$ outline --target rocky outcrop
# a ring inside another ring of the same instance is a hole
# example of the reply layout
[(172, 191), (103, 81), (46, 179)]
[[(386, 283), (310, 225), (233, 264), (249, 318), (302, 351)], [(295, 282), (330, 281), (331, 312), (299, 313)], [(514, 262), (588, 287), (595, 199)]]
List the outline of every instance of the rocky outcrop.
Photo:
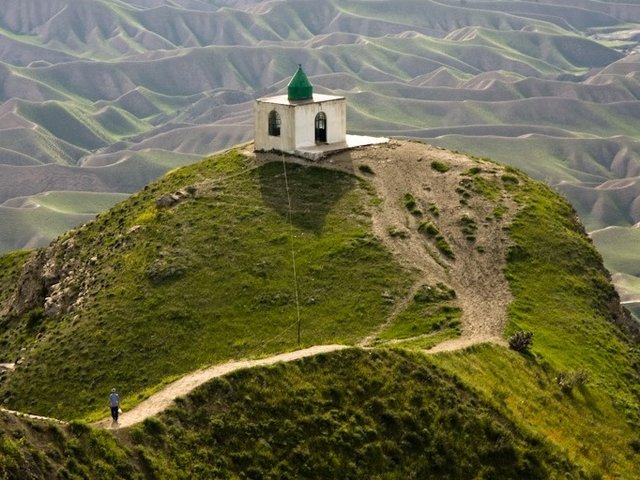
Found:
[(161, 196), (157, 198), (155, 203), (157, 209), (168, 208), (172, 208), (186, 199), (190, 196), (194, 194), (196, 190), (195, 187), (190, 187), (170, 194), (166, 194)]
[(32, 309), (40, 307), (43, 305), (47, 290), (47, 282), (51, 279), (45, 280), (44, 269), (47, 259), (47, 250), (43, 249), (34, 252), (24, 265), (23, 269), (18, 281), (17, 287), (13, 295), (0, 313), (1, 316), (17, 317)]
[(78, 303), (80, 293), (87, 284), (86, 278), (87, 272), (86, 268), (98, 259), (93, 257), (85, 266), (75, 253), (77, 250), (74, 237), (61, 241), (55, 242), (47, 248), (36, 251), (27, 261), (19, 278), (15, 293), (7, 303), (2, 314), (14, 318), (19, 317), (31, 310), (38, 308), (42, 308), (47, 316), (52, 317), (70, 311), (72, 307)]

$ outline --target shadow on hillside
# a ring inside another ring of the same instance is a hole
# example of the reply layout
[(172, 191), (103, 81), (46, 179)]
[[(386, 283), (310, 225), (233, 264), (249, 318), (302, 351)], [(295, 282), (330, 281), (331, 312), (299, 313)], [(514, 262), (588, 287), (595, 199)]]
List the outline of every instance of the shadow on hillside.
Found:
[(285, 170), (282, 162), (275, 161), (265, 165), (259, 169), (260, 187), (262, 197), (265, 205), (271, 208), (288, 221), (289, 215), (289, 198), (291, 203), (291, 214), (292, 223), (297, 227), (314, 233), (318, 235), (322, 233), (327, 214), (332, 210), (342, 197), (357, 186), (357, 182), (354, 176), (341, 172), (314, 166), (305, 166), (290, 162), (286, 162), (286, 183), (285, 179)]

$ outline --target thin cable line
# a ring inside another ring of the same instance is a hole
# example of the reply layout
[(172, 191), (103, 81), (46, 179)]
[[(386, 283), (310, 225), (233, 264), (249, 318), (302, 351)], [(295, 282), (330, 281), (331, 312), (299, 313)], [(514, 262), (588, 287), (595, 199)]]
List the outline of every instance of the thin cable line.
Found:
[(285, 184), (285, 188), (287, 196), (290, 233), (290, 241), (292, 262), (295, 294), (296, 314), (298, 327), (297, 332), (297, 340), (299, 346), (301, 343), (301, 320), (299, 298), (299, 288), (297, 276), (296, 259), (294, 243), (294, 231), (292, 217), (292, 208), (290, 192), (289, 188), (285, 157), (281, 147), (281, 156), (282, 160)]

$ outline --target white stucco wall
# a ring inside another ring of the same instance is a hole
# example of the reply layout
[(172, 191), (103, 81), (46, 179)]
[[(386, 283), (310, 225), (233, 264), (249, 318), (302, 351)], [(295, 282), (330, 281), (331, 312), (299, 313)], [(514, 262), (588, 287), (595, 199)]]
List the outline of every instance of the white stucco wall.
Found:
[(315, 119), (317, 114), (321, 112), (325, 113), (327, 121), (327, 144), (344, 142), (346, 137), (346, 101), (343, 99), (323, 102), (316, 102), (296, 107), (295, 112), (296, 138), (296, 147), (306, 147), (315, 145)]
[[(268, 151), (273, 149), (292, 153), (295, 151), (295, 131), (294, 110), (292, 106), (257, 101), (255, 108), (255, 133), (254, 135), (255, 149), (260, 150)], [(270, 136), (268, 131), (269, 113), (274, 110), (280, 115), (281, 124), (280, 129), (280, 137)]]
[[(327, 120), (327, 144), (346, 142), (346, 98), (324, 95), (314, 95), (313, 101), (303, 102), (289, 102), (285, 96), (270, 97), (257, 100), (255, 107), (255, 132), (254, 137), (255, 149), (267, 151), (274, 149), (286, 152), (293, 153), (300, 147), (307, 147), (315, 145), (315, 117), (321, 111), (325, 113)], [(273, 110), (279, 113), (281, 121), (281, 132), (279, 137), (270, 136), (268, 130), (268, 123), (269, 113)]]

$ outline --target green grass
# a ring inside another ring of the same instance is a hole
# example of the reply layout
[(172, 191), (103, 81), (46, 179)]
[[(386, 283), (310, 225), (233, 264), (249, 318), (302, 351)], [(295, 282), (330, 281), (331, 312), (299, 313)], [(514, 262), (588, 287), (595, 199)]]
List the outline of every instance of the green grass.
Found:
[(438, 250), (443, 254), (451, 259), (455, 259), (455, 254), (452, 249), (450, 245), (445, 238), (441, 235), (435, 235), (435, 245)]
[(440, 173), (444, 173), (448, 171), (451, 167), (449, 165), (443, 162), (439, 161), (432, 161), (430, 165), (432, 169)]
[[(512, 181), (507, 185), (522, 208), (510, 226), (511, 246), (505, 273), (515, 298), (509, 308), (509, 320), (506, 336), (520, 329), (534, 332), (532, 355), (524, 356), (493, 347), (487, 347), (438, 357), (439, 364), (461, 376), (463, 380), (491, 397), (518, 422), (535, 432), (548, 438), (568, 452), (571, 459), (583, 465), (591, 472), (600, 472), (615, 478), (634, 478), (640, 474), (638, 457), (632, 446), (637, 441), (640, 422), (640, 389), (636, 381), (640, 359), (640, 350), (614, 322), (615, 294), (603, 267), (601, 258), (577, 221), (574, 210), (560, 197), (551, 195), (547, 187), (518, 175), (519, 187)], [(581, 371), (588, 372), (588, 384), (568, 394), (562, 391), (556, 379), (559, 373)]]
[(586, 478), (583, 471), (547, 442), (528, 433), (504, 415), (483, 397), (434, 365), (425, 355), (389, 350), (368, 351), (355, 349), (317, 356), (291, 363), (240, 371), (203, 385), (157, 417), (151, 418), (129, 430), (112, 432), (94, 430), (81, 423), (62, 426), (0, 414), (0, 475), (7, 478), (89, 478), (112, 479), (170, 478), (183, 479), (238, 478), (343, 478), (347, 479), (366, 478), (402, 479), (411, 478)]
[(440, 252), (449, 258), (455, 259), (455, 254), (452, 249), (450, 245), (445, 238), (440, 232), (437, 226), (431, 221), (423, 222), (418, 226), (418, 231), (427, 237), (435, 246)]
[(0, 477), (14, 479), (38, 479), (61, 478), (88, 479), (145, 479), (132, 453), (123, 448), (121, 444), (111, 433), (101, 430), (94, 430), (81, 423), (73, 423), (68, 426), (63, 426), (41, 421), (18, 418), (0, 412)]
[(440, 213), (439, 209), (435, 203), (429, 203), (427, 210), (432, 216), (437, 218), (440, 214)]
[(410, 193), (405, 193), (402, 198), (402, 201), (405, 207), (412, 215), (417, 216), (422, 216), (422, 211), (420, 210), (415, 197)]
[[(139, 392), (161, 383), (162, 379), (232, 358), (258, 356), (296, 348), (296, 311), (291, 254), (291, 232), (295, 251), (303, 346), (330, 342), (353, 343), (383, 322), (391, 307), (386, 297), (402, 298), (412, 278), (403, 271), (372, 235), (366, 208), (370, 195), (353, 176), (327, 170), (290, 165), (287, 169), (292, 206), (292, 228), (288, 221), (288, 205), (281, 163), (274, 163), (248, 171), (243, 156), (233, 152), (175, 171), (82, 228), (62, 238), (74, 238), (76, 248), (58, 254), (61, 264), (86, 264), (94, 256), (100, 260), (91, 274), (80, 275), (90, 283), (82, 310), (46, 323), (38, 332), (45, 336), (28, 355), (27, 368), (17, 370), (0, 389), (0, 396), (11, 394), (11, 407), (73, 419), (102, 409), (104, 393), (118, 385), (129, 409)], [(155, 200), (165, 192), (173, 192), (190, 185), (200, 185), (198, 192), (173, 209), (156, 209)], [(8, 350), (17, 352), (21, 345), (15, 341)], [(52, 405), (52, 397), (65, 399)], [(5, 331), (4, 340), (12, 339)]]
[(636, 478), (638, 471), (637, 455), (630, 444), (639, 437), (625, 421), (608, 397), (609, 393), (590, 384), (566, 394), (555, 381), (559, 372), (538, 357), (528, 357), (497, 347), (483, 346), (467, 351), (435, 356), (438, 365), (455, 374), (466, 384), (471, 385), (493, 402), (497, 407), (522, 428), (547, 439), (564, 450), (570, 460), (583, 466), (594, 479), (602, 476), (613, 478)]
[(289, 364), (240, 372), (205, 385), (157, 419), (145, 422), (131, 432), (132, 443), (157, 478), (240, 478), (242, 474), (256, 478), (384, 478), (388, 479), (423, 478), (545, 478), (566, 473), (581, 478), (581, 472), (539, 439), (525, 434), (474, 393), (432, 365), (421, 355), (383, 351), (350, 350)]
[(389, 326), (378, 335), (377, 340), (382, 342), (393, 339), (400, 339), (450, 331), (450, 336), (456, 336), (460, 334), (459, 321), (462, 312), (455, 302), (456, 293), (444, 284), (438, 284), (433, 286), (427, 285), (422, 286), (405, 310), (400, 313)]
[(439, 234), (440, 232), (433, 222), (429, 221), (428, 222), (424, 222), (419, 225), (418, 227), (418, 231), (428, 236), (429, 237), (433, 237)]

